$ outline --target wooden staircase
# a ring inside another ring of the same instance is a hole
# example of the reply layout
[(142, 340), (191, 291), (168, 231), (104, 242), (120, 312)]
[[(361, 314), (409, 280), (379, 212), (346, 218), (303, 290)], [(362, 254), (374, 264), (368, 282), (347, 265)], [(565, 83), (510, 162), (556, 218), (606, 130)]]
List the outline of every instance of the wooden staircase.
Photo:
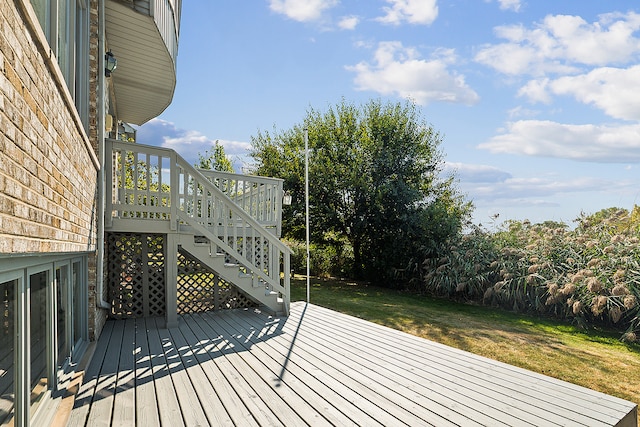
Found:
[(288, 315), (290, 296), (290, 249), (280, 241), (282, 202), (282, 180), (277, 179), (199, 170), (189, 164), (173, 150), (114, 140), (106, 140), (107, 158), (105, 168), (106, 184), (105, 228), (107, 232), (154, 233), (164, 236), (166, 249), (164, 270), (167, 325), (175, 325), (177, 320), (176, 302), (178, 277), (176, 256), (179, 251), (186, 252), (222, 280), (238, 288), (242, 293), (268, 311)]

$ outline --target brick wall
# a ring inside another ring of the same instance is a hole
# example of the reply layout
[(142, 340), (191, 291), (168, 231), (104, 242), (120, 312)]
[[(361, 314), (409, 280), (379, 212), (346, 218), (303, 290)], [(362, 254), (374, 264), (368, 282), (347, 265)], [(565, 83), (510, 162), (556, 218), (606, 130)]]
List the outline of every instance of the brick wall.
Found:
[[(96, 163), (97, 133), (97, 0), (91, 0), (90, 99), (89, 135), (85, 133), (60, 72), (49, 50), (35, 15), (30, 13), (29, 0), (0, 0), (0, 253), (61, 253), (92, 252), (88, 264), (95, 267), (97, 196), (97, 169)], [(96, 267), (89, 271), (89, 331), (91, 339), (98, 335), (104, 322), (105, 314), (95, 309)]]
[(88, 139), (82, 130), (69, 97), (64, 91), (64, 84), (58, 80), (54, 67), (47, 63), (42, 54), (44, 50), (34, 38), (35, 31), (25, 24), (26, 19), (19, 6), (22, 1), (0, 0), (0, 224), (0, 252), (7, 253), (77, 252), (95, 249), (96, 166), (88, 149)]

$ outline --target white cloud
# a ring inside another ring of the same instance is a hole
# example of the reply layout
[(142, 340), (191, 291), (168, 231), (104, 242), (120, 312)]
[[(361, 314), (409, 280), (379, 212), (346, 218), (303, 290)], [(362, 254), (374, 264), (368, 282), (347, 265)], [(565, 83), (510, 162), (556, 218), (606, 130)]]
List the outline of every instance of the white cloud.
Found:
[(533, 75), (544, 75), (548, 73), (556, 73), (569, 74), (578, 72), (583, 66), (600, 66), (614, 64), (625, 64), (637, 60), (640, 53), (640, 39), (633, 34), (640, 30), (640, 14), (630, 12), (626, 14), (602, 14), (597, 22), (589, 23), (579, 16), (561, 15), (549, 15), (531, 28), (526, 28), (520, 25), (500, 26), (494, 29), (496, 37), (507, 40), (503, 43), (484, 46), (476, 55), (475, 60), (505, 74), (514, 75), (528, 74)]
[(471, 105), (479, 101), (479, 96), (466, 84), (464, 76), (449, 70), (449, 66), (455, 63), (456, 58), (453, 50), (437, 50), (430, 60), (421, 59), (418, 51), (414, 48), (405, 48), (401, 42), (380, 42), (374, 54), (373, 64), (364, 61), (345, 68), (356, 73), (354, 81), (358, 90), (368, 90), (377, 92), (383, 95), (394, 95), (413, 100), (417, 103), (423, 105), (437, 101), (441, 101)]
[(270, 9), (275, 12), (282, 14), (293, 20), (301, 22), (309, 22), (318, 20), (321, 18), (324, 11), (332, 8), (338, 4), (339, 0), (270, 0)]
[[(547, 198), (561, 194), (596, 191), (604, 191), (612, 189), (612, 181), (598, 178), (582, 177), (571, 179), (559, 179), (559, 177), (549, 176), (542, 177), (512, 178), (500, 182), (489, 185), (478, 185), (466, 186), (466, 190), (473, 195), (474, 200), (491, 200), (508, 199), (520, 201), (520, 205), (525, 200), (538, 204), (542, 202), (540, 198)], [(619, 187), (620, 183), (614, 186)]]
[(488, 165), (470, 164), (451, 162), (446, 162), (445, 167), (447, 171), (452, 171), (461, 182), (470, 183), (492, 183), (503, 182), (513, 177), (511, 174), (493, 166)]
[(497, 0), (500, 5), (500, 9), (503, 10), (511, 10), (517, 12), (519, 12), (522, 6), (522, 1), (520, 0)]
[(549, 82), (549, 78), (541, 78), (543, 79), (532, 80), (526, 83), (518, 92), (518, 96), (522, 96), (528, 98), (530, 102), (538, 102), (547, 104), (551, 103), (551, 96), (548, 90)]
[(517, 106), (507, 111), (507, 113), (510, 119), (512, 119), (520, 117), (533, 117), (538, 116), (541, 112), (537, 110), (528, 109), (521, 106)]
[(623, 126), (587, 125), (581, 125), (563, 124), (549, 121), (529, 120), (523, 120), (509, 123), (507, 133), (495, 136), (485, 143), (481, 144), (477, 147), (495, 153), (502, 153), (541, 157), (561, 158), (588, 162), (611, 163), (622, 163), (627, 164), (640, 162), (640, 124)]
[(341, 18), (338, 22), (338, 26), (340, 29), (347, 30), (354, 30), (359, 23), (360, 22), (360, 18), (356, 16), (352, 15), (350, 16), (345, 16)]
[(437, 0), (385, 0), (392, 6), (388, 7), (382, 7), (386, 15), (377, 19), (377, 21), (387, 24), (398, 25), (405, 21), (411, 24), (417, 24), (428, 25), (434, 22), (438, 15)]
[(640, 100), (637, 95), (640, 91), (640, 64), (627, 69), (611, 68), (598, 68), (586, 74), (575, 76), (567, 76), (554, 80), (550, 85), (551, 90), (557, 95), (572, 95), (580, 102), (593, 105), (602, 110), (611, 117), (628, 120), (640, 121)]
[(214, 146), (217, 140), (223, 146), (228, 157), (235, 161), (239, 157), (241, 158), (246, 157), (251, 147), (251, 143), (245, 142), (215, 139), (210, 138), (198, 131), (178, 128), (175, 124), (158, 118), (155, 118), (139, 128), (137, 134), (137, 142), (142, 144), (153, 145), (173, 149), (190, 163), (193, 164), (198, 161), (198, 154), (203, 154)]

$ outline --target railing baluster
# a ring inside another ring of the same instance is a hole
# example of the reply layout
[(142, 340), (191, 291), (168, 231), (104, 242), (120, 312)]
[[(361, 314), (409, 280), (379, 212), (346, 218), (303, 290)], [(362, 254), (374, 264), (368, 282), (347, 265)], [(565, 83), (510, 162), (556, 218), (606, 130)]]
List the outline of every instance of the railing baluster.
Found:
[[(112, 170), (106, 173), (111, 192), (106, 192), (112, 203), (106, 206), (111, 209), (105, 214), (112, 217), (114, 213), (123, 218), (171, 219), (171, 230), (176, 230), (181, 221), (208, 237), (212, 243), (254, 274), (257, 280), (263, 280), (270, 288), (279, 292), (285, 297), (285, 309), (288, 310), (290, 250), (263, 226), (277, 227), (279, 236), (281, 204), (282, 180), (213, 172), (204, 176), (171, 150), (110, 140), (107, 145), (111, 157), (106, 162)], [(163, 171), (164, 159), (168, 160), (169, 174), (169, 188), (166, 194), (163, 189)], [(117, 190), (117, 196), (113, 195), (112, 190)], [(156, 166), (158, 177), (154, 175)]]

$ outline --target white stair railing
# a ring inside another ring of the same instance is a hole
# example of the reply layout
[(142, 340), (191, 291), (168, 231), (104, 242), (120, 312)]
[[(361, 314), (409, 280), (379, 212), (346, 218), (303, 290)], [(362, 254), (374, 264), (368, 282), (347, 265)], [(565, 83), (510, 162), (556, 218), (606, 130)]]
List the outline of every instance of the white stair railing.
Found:
[(266, 228), (275, 230), (276, 237), (281, 235), (281, 226), (283, 191), (283, 179), (239, 174), (217, 171), (198, 169), (206, 178), (222, 191), (239, 206)]
[(266, 288), (281, 295), (287, 312), (290, 294), (290, 260), (291, 250), (255, 218), (244, 210), (210, 180), (181, 157), (173, 150), (114, 140), (106, 140), (106, 152), (111, 153), (106, 162), (107, 189), (106, 194), (107, 211), (106, 226), (110, 226), (115, 218), (158, 220), (171, 221), (171, 229), (178, 230), (181, 225), (189, 225), (195, 234), (204, 236), (216, 245), (219, 251), (225, 252), (232, 261), (243, 267), (258, 280), (264, 282)]

